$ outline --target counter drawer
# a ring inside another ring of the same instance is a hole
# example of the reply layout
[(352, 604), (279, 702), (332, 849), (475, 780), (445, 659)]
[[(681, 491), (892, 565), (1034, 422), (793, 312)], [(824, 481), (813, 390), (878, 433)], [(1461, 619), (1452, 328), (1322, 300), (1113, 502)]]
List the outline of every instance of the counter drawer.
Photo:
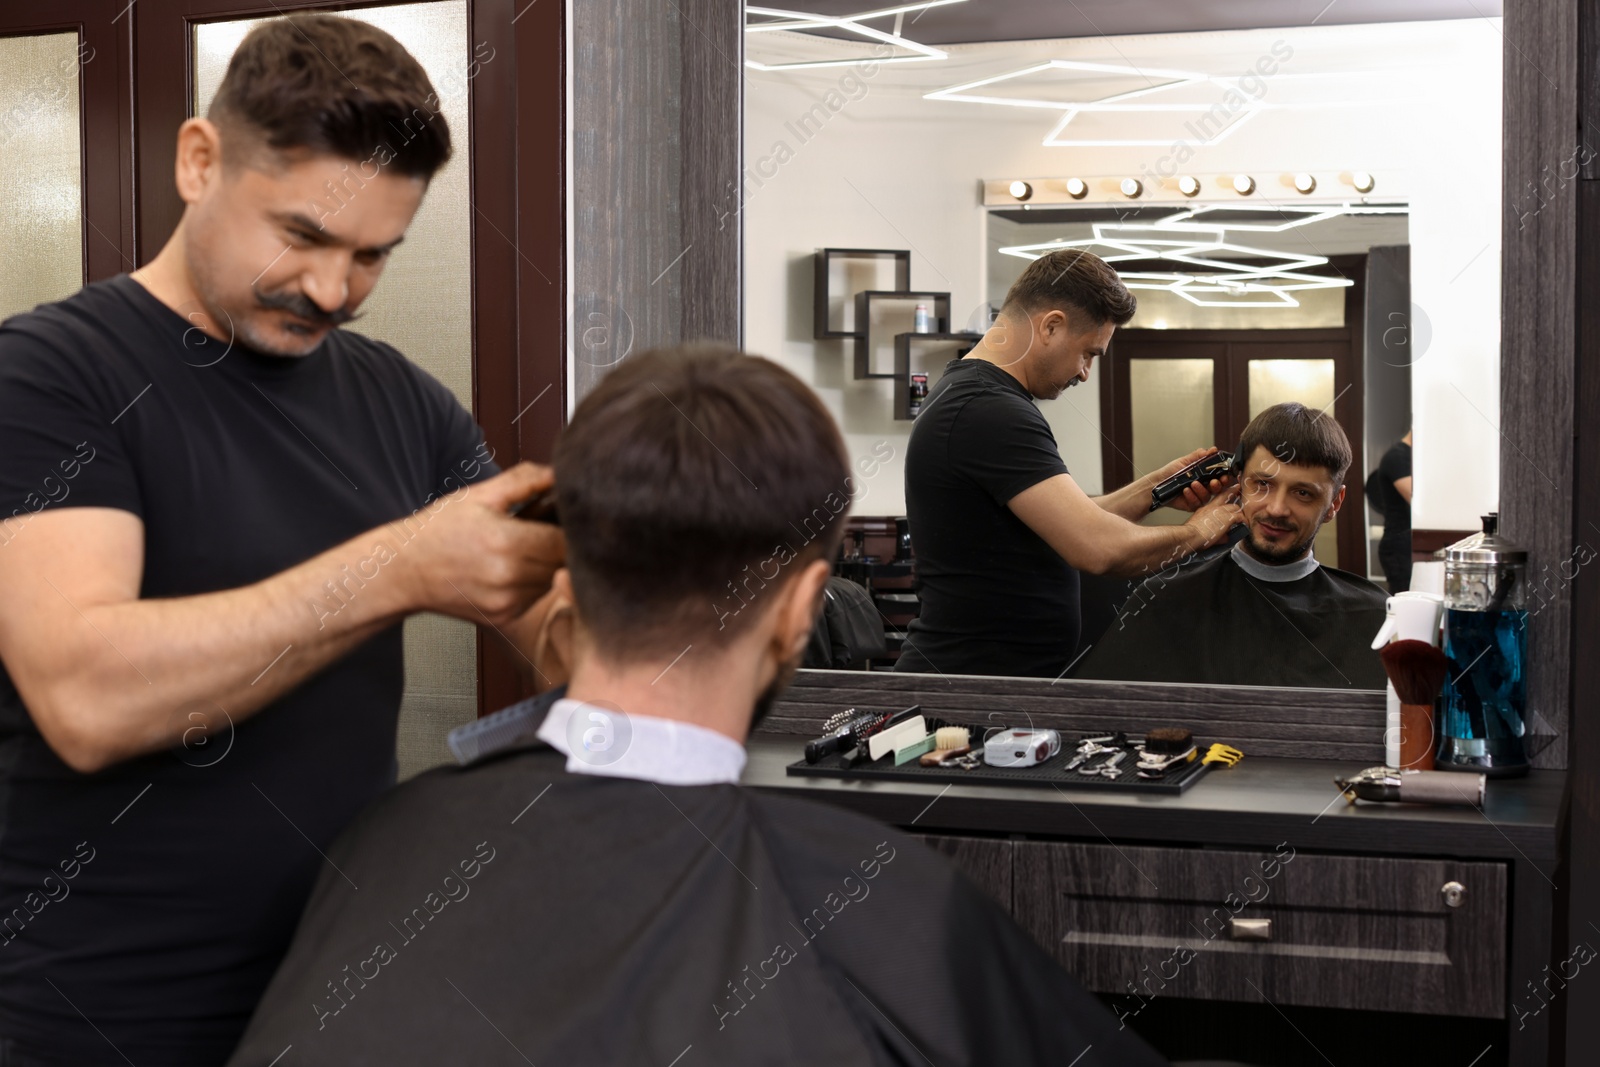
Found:
[[(1131, 999), (1163, 996), (1504, 1018), (1508, 876), (1502, 863), (1298, 854), (1289, 846), (1258, 852), (1031, 842), (1014, 843), (1014, 912), (1016, 919), (1090, 989)], [(1455, 907), (1446, 900), (1449, 883), (1461, 886)]]

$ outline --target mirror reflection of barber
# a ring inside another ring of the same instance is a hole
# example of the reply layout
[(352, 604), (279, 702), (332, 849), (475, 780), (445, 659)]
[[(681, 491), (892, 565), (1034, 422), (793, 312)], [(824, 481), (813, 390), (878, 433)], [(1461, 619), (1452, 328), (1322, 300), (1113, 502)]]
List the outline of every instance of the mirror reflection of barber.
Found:
[(1133, 576), (1149, 574), (1223, 540), (1242, 514), (1231, 477), (1191, 485), (1171, 505), (1192, 513), (1183, 525), (1139, 525), (1149, 514), (1152, 488), (1215, 449), (1200, 449), (1112, 492), (1092, 499), (1079, 487), (1062, 460), (1049, 424), (1036, 405), (1087, 379), (1095, 359), (1104, 355), (1117, 326), (1129, 322), (1137, 304), (1112, 268), (1090, 253), (1063, 248), (1036, 259), (1012, 286), (994, 324), (971, 353), (949, 363), (914, 424), (906, 461), (907, 514), (916, 551), (921, 614), (911, 625), (897, 671), (1060, 677), (1076, 656), (1080, 629), (1079, 572)]

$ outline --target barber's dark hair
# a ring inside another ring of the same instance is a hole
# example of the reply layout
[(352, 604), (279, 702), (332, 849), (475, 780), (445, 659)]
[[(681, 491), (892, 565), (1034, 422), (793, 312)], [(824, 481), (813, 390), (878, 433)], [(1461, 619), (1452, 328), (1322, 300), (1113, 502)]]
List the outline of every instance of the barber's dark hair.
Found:
[[(375, 158), (378, 164), (404, 176), (430, 179), (451, 155), (451, 138), (436, 92), (418, 61), (388, 33), (361, 20), (325, 14), (298, 14), (266, 21), (251, 30), (234, 54), (206, 116), (224, 131), (224, 159), (244, 160), (255, 147), (249, 140), (252, 135), (277, 152), (297, 150), (361, 161)], [(235, 138), (231, 153), (228, 134), (236, 131), (244, 136)]]
[(1032, 261), (1008, 291), (1002, 310), (1018, 310), (1025, 314), (1057, 309), (1082, 316), (1077, 326), (1099, 327), (1109, 322), (1117, 326), (1125, 325), (1135, 313), (1137, 302), (1113, 268), (1092, 253), (1072, 248), (1061, 248), (1049, 252)]
[(1328, 468), (1336, 488), (1343, 485), (1346, 473), (1352, 461), (1352, 450), (1346, 433), (1331, 415), (1297, 402), (1276, 404), (1264, 410), (1251, 421), (1241, 437), (1239, 455), (1241, 463), (1248, 461), (1258, 447), (1264, 447), (1282, 463)]
[(763, 613), (763, 590), (781, 585), (810, 560), (834, 558), (841, 536), (855, 487), (840, 432), (819, 398), (794, 375), (771, 361), (722, 345), (696, 344), (635, 354), (612, 371), (582, 400), (558, 442), (553, 457), (561, 522), (567, 538), (568, 564), (579, 611), (605, 658), (621, 663), (673, 657), (689, 643), (719, 646)]

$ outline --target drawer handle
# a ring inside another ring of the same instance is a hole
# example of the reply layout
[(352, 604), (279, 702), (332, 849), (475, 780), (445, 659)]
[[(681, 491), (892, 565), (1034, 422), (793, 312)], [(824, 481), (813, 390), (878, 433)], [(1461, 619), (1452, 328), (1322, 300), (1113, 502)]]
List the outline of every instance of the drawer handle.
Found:
[(1238, 941), (1268, 942), (1272, 940), (1272, 919), (1251, 919), (1231, 918), (1229, 922), (1228, 931), (1231, 940)]
[(1466, 888), (1462, 883), (1455, 881), (1450, 881), (1441, 888), (1441, 894), (1446, 905), (1452, 908), (1458, 908), (1463, 904), (1466, 893)]

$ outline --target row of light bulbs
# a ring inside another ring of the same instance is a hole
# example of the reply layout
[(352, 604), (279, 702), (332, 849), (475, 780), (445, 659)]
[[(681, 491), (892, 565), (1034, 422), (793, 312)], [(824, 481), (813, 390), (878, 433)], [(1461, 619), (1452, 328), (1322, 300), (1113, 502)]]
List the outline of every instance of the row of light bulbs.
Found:
[[(1255, 179), (1247, 174), (1240, 173), (1232, 176), (1230, 183), (1234, 191), (1243, 197), (1253, 194), (1257, 188)], [(1375, 180), (1370, 173), (1357, 171), (1350, 175), (1349, 182), (1357, 192), (1365, 195), (1375, 188)], [(1293, 175), (1293, 186), (1299, 193), (1309, 195), (1317, 189), (1317, 180), (1313, 174), (1301, 172)], [(1140, 179), (1129, 177), (1121, 180), (1119, 187), (1122, 194), (1129, 199), (1137, 199), (1143, 195), (1145, 187)], [(1202, 187), (1199, 179), (1189, 175), (1177, 177), (1177, 187), (1181, 194), (1191, 198), (1199, 194)], [(1026, 181), (1014, 180), (1009, 185), (1009, 192), (1018, 202), (1030, 200), (1034, 192), (1032, 185)], [(1065, 186), (1068, 195), (1074, 199), (1082, 199), (1089, 193), (1089, 186), (1083, 179), (1074, 177), (1066, 180)]]

